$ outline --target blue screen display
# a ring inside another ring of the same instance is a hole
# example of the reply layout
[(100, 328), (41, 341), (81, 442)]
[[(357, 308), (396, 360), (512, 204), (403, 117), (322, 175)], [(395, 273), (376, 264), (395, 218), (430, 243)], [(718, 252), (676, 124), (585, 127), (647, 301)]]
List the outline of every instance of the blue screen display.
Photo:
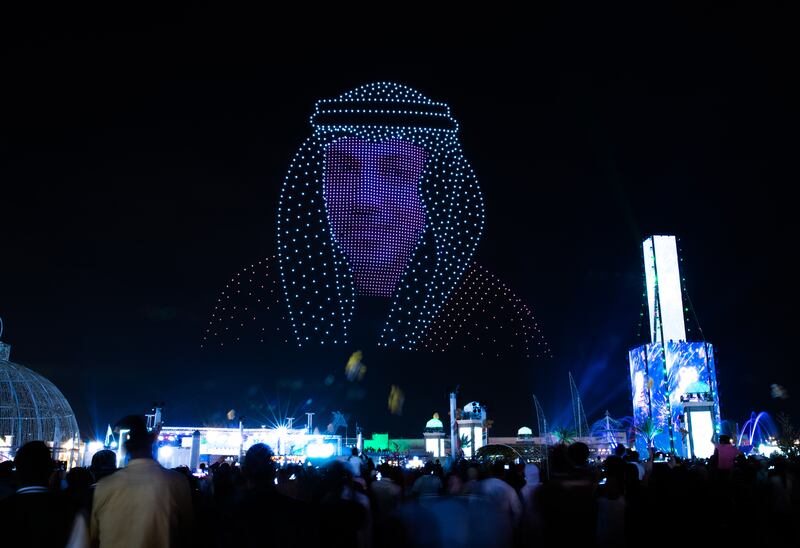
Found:
[[(686, 443), (685, 421), (682, 420), (684, 399), (699, 398), (713, 401), (715, 425), (720, 424), (720, 416), (713, 348), (712, 344), (701, 342), (669, 341), (665, 348), (660, 342), (641, 346), (629, 351), (634, 419), (634, 425), (640, 428), (649, 417), (661, 431), (654, 439), (656, 450), (670, 451), (670, 427), (672, 430), (672, 444), (677, 454), (683, 454)], [(641, 436), (637, 435), (637, 450), (646, 458), (648, 448)]]

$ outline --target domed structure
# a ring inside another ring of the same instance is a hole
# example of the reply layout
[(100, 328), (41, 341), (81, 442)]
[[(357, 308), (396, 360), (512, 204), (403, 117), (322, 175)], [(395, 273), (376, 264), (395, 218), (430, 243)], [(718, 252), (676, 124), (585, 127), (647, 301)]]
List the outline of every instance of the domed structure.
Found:
[(439, 458), (445, 456), (445, 434), (443, 424), (439, 417), (438, 413), (434, 413), (432, 418), (427, 421), (423, 435), (425, 439), (426, 450), (432, 457)]
[(79, 432), (77, 422), (71, 407), (61, 392), (47, 379), (35, 372), (23, 366), (10, 361), (10, 346), (0, 342), (0, 459), (12, 457), (18, 448), (30, 441), (39, 440), (46, 442), (53, 450), (53, 455), (56, 460), (71, 462), (76, 457), (79, 444)]
[(425, 429), (426, 431), (443, 430), (443, 422), (439, 419), (438, 414), (431, 419), (426, 423)]

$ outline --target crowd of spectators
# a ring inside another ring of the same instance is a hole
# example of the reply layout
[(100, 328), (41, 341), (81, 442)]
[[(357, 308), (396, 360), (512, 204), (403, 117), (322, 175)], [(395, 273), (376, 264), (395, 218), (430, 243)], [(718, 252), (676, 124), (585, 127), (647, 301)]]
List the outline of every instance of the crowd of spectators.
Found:
[(260, 443), (249, 448), (240, 466), (226, 462), (214, 463), (197, 476), (186, 467), (166, 470), (152, 458), (154, 437), (139, 418), (132, 417), (127, 466), (116, 470), (114, 452), (98, 451), (89, 468), (74, 468), (65, 474), (55, 467), (46, 444), (33, 441), (20, 448), (13, 463), (0, 463), (0, 533), (7, 546), (109, 547), (216, 546), (480, 547), (505, 546), (635, 546), (640, 544), (710, 546), (799, 545), (796, 464), (784, 458), (745, 457), (723, 437), (713, 458), (707, 461), (669, 458), (659, 463), (652, 453), (645, 458), (621, 445), (603, 461), (594, 461), (586, 444), (556, 445), (541, 464), (460, 460), (445, 469), (437, 459), (413, 470), (374, 461), (355, 452), (348, 458), (317, 466), (299, 463), (276, 467), (271, 449)]

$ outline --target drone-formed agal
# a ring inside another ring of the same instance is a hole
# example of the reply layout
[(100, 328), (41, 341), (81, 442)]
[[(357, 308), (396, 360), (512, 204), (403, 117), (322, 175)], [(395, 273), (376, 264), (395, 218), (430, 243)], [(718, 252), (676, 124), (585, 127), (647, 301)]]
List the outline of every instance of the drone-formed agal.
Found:
[(426, 332), (469, 267), (483, 229), (483, 200), (476, 177), (463, 154), (457, 135), (458, 126), (446, 104), (433, 101), (407, 86), (383, 82), (359, 87), (334, 99), (318, 101), (311, 119), (313, 134), (303, 143), (291, 163), (281, 193), (278, 212), (277, 248), (281, 282), (297, 344), (346, 342), (359, 295), (390, 298), (389, 312), (379, 344), (407, 349), (422, 343)]

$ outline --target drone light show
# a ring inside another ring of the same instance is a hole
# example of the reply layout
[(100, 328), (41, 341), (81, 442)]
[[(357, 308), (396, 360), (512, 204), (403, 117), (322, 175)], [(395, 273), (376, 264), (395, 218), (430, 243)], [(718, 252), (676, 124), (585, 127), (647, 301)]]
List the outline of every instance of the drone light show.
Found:
[[(362, 297), (385, 303), (374, 340), (380, 348), (429, 351), (466, 350), (482, 345), (481, 354), (499, 357), (509, 352), (527, 358), (552, 355), (529, 307), (506, 284), (475, 261), (475, 252), (484, 229), (484, 201), (475, 175), (465, 159), (457, 135), (458, 126), (446, 104), (433, 101), (404, 85), (381, 82), (362, 86), (333, 99), (319, 100), (311, 117), (312, 133), (302, 144), (291, 163), (281, 190), (277, 215), (277, 256), (258, 260), (233, 276), (220, 294), (204, 332), (204, 343), (236, 343), (244, 339), (261, 342), (273, 334), (299, 345), (346, 345), (353, 341), (352, 325)], [(268, 319), (280, 314), (283, 325), (277, 328)]]
[(392, 300), (379, 344), (406, 349), (416, 347), (472, 261), (483, 227), (483, 199), (475, 176), (462, 153), (456, 132), (458, 127), (446, 104), (435, 102), (406, 86), (382, 82), (359, 87), (334, 99), (318, 101), (311, 122), (314, 132), (301, 146), (291, 164), (281, 192), (278, 216), (278, 256), (281, 280), (294, 336), (298, 344), (346, 342), (358, 295), (384, 296)]
[(357, 294), (390, 298), (408, 262), (425, 227), (425, 214), (417, 186), (424, 166), (426, 154), (423, 149), (405, 141), (395, 140), (375, 143), (362, 139), (344, 137), (328, 145), (324, 173), (323, 193), (334, 241), (337, 242), (350, 264)]
[[(271, 258), (264, 258), (240, 270), (228, 282), (218, 296), (203, 334), (203, 346), (213, 340), (220, 346), (224, 346), (226, 342), (237, 343), (244, 337), (264, 343), (267, 327), (258, 322), (265, 316), (274, 314), (279, 308), (278, 289), (271, 267)], [(281, 332), (280, 323), (269, 322), (270, 330), (277, 333)]]
[(434, 351), (442, 351), (458, 346), (467, 351), (471, 344), (485, 339), (495, 350), (494, 358), (507, 350), (516, 349), (526, 358), (552, 356), (550, 348), (528, 306), (506, 284), (477, 264), (473, 264), (464, 277), (458, 289), (448, 301), (427, 332), (422, 347)]
[[(514, 291), (499, 278), (477, 263), (473, 263), (435, 320), (429, 327), (422, 342), (414, 348), (421, 351), (442, 352), (453, 350), (471, 351), (476, 346), (485, 345), (478, 350), (481, 356), (503, 357), (511, 354), (527, 358), (552, 357), (552, 350), (530, 308)], [(212, 345), (222, 347), (243, 342), (262, 343), (273, 341), (290, 342), (285, 309), (280, 297), (281, 289), (276, 276), (276, 258), (266, 257), (243, 268), (229, 279), (217, 297), (203, 333), (201, 346)]]

